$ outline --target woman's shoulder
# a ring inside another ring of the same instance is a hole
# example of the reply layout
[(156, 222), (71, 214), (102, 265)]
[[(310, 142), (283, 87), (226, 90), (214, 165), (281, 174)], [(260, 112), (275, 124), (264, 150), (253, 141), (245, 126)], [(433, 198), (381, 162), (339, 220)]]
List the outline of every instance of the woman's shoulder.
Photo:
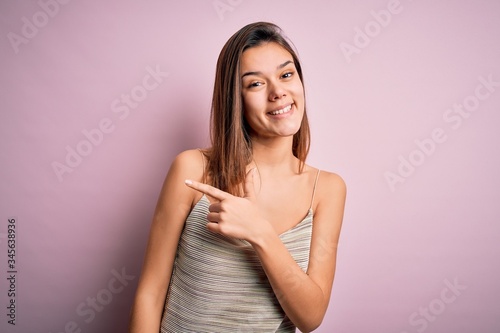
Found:
[(171, 169), (175, 169), (180, 171), (191, 179), (199, 181), (203, 181), (206, 161), (206, 158), (203, 150), (199, 149), (190, 149), (181, 152), (175, 157), (171, 165)]
[(323, 196), (340, 195), (345, 195), (347, 188), (346, 184), (343, 178), (339, 174), (310, 166), (308, 166), (312, 173), (317, 175), (316, 185), (318, 194), (319, 197)]
[[(337, 173), (321, 170), (318, 175), (315, 188), (315, 196), (313, 209), (315, 213), (315, 217), (316, 229), (319, 225), (326, 225), (335, 226), (337, 234), (340, 229), (345, 203), (347, 191), (346, 184), (342, 177)], [(336, 223), (332, 224), (328, 221), (332, 221), (336, 221)], [(326, 224), (320, 221), (327, 221)]]
[(197, 148), (195, 149), (191, 149), (185, 150), (176, 155), (174, 161), (181, 163), (188, 163), (188, 164), (196, 162), (202, 163), (202, 157), (204, 157), (204, 150)]

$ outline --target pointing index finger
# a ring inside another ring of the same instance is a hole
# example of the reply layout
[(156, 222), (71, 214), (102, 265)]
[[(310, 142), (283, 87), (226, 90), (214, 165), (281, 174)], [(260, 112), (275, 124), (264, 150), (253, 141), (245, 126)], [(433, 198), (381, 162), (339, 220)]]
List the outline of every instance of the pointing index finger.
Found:
[(186, 181), (185, 179), (185, 184), (191, 188), (219, 200), (223, 200), (227, 198), (230, 194), (229, 194), (214, 187), (210, 185), (202, 183), (187, 179)]

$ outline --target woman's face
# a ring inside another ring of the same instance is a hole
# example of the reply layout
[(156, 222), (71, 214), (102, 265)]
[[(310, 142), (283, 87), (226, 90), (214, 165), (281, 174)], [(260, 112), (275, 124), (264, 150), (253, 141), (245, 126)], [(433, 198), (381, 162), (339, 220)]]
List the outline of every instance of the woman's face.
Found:
[(303, 86), (290, 53), (278, 44), (271, 42), (247, 49), (242, 55), (240, 71), (242, 83), (242, 95), (244, 106), (244, 116), (251, 128), (251, 136), (255, 138), (266, 138), (292, 136), (299, 130), (304, 112), (304, 91)]

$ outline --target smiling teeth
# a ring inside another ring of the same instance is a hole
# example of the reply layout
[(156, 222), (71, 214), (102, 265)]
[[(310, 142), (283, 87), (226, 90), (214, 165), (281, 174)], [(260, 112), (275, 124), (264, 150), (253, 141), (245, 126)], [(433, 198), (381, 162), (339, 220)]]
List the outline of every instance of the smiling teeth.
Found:
[(291, 105), (288, 106), (282, 109), (275, 111), (270, 112), (271, 115), (278, 115), (289, 112), (291, 109)]

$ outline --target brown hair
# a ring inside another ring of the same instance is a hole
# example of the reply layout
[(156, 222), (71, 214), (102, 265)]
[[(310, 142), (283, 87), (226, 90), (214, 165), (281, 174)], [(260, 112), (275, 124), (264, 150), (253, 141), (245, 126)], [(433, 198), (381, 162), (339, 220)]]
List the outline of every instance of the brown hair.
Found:
[[(277, 43), (291, 54), (300, 79), (303, 83), (303, 77), (300, 63), (297, 55), (278, 26), (274, 24), (265, 22), (256, 22), (245, 26), (233, 35), (226, 43), (221, 51), (217, 62), (213, 96), (212, 102), (210, 131), (212, 147), (205, 153), (208, 159), (207, 172), (213, 186), (235, 195), (241, 195), (241, 185), (245, 178), (247, 165), (251, 162), (252, 158), (251, 142), (248, 129), (248, 125), (244, 117), (243, 104), (241, 92), (240, 61), (242, 53), (249, 48), (258, 46), (264, 43), (271, 42)], [(299, 172), (302, 172), (310, 145), (310, 131), (306, 111), (304, 105), (304, 114), (300, 128), (293, 138), (292, 152), (300, 161)]]

